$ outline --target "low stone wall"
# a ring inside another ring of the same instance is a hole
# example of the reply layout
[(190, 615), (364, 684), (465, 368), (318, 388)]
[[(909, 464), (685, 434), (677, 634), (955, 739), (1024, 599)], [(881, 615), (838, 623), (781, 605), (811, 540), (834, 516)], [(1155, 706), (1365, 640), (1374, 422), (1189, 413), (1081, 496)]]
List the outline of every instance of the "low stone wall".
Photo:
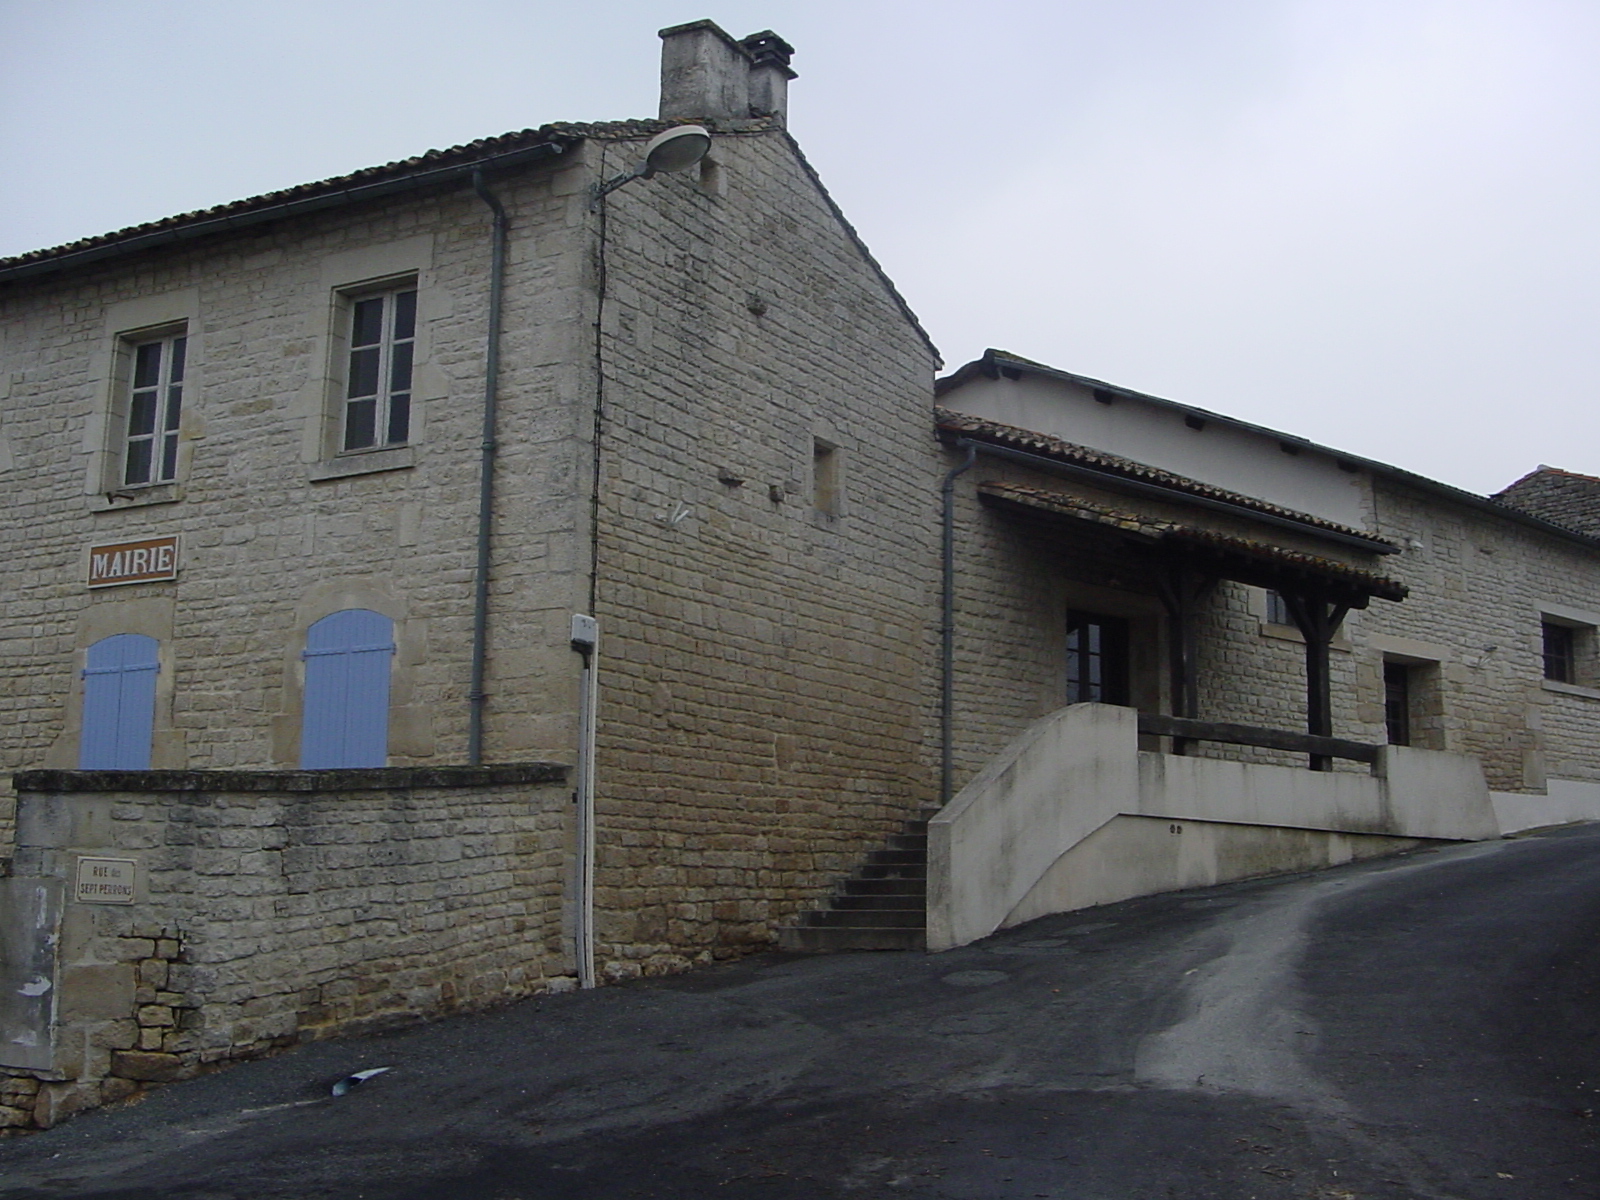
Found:
[(516, 764), (481, 768), (395, 768), (326, 772), (26, 772), (19, 775), (17, 853), (0, 911), (0, 1127), (49, 1127), (65, 1115), (231, 1059), (251, 1057), (305, 1039), (359, 1031), (573, 986), (570, 950), (563, 939), (561, 904), (570, 794), (564, 766)]

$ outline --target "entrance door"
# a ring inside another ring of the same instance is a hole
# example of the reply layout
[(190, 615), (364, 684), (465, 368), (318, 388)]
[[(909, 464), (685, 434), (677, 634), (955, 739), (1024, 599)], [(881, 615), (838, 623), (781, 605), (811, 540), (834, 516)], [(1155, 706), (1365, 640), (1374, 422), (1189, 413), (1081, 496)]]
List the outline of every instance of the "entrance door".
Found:
[(1074, 610), (1068, 611), (1067, 647), (1067, 703), (1096, 702), (1118, 705), (1130, 704), (1129, 669), (1129, 622), (1123, 618)]

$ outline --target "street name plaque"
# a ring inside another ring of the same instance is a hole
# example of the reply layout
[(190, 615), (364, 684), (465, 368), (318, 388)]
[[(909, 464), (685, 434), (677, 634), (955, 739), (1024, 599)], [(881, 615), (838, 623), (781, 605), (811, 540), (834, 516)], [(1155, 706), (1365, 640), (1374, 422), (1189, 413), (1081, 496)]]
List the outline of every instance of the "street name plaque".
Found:
[(135, 879), (137, 864), (135, 860), (100, 857), (79, 857), (77, 864), (75, 899), (80, 903), (111, 904), (134, 904)]

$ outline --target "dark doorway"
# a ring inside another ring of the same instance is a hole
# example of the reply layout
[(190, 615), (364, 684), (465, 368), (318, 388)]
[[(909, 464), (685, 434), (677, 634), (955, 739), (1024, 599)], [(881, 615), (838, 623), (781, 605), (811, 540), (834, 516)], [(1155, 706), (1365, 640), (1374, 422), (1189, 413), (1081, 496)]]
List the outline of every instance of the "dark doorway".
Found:
[(1392, 745), (1408, 746), (1412, 744), (1411, 716), (1412, 680), (1412, 669), (1405, 664), (1386, 661), (1383, 665), (1383, 673), (1385, 704), (1385, 717), (1388, 743)]
[(1122, 618), (1069, 609), (1067, 645), (1067, 703), (1096, 702), (1118, 705), (1129, 705), (1129, 622)]

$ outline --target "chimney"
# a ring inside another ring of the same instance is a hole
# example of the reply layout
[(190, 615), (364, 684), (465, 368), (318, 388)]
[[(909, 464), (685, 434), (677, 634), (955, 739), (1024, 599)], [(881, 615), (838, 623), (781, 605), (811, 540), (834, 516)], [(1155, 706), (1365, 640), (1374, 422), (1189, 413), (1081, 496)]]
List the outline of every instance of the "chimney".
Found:
[(767, 30), (745, 37), (740, 43), (751, 57), (749, 80), (749, 111), (751, 116), (774, 116), (782, 123), (786, 122), (787, 98), (787, 83), (797, 75), (789, 66), (794, 48), (772, 31)]
[(770, 30), (737, 41), (708, 19), (660, 30), (663, 41), (660, 117), (743, 121), (753, 116), (786, 116), (786, 83), (796, 75), (787, 65), (794, 49)]

